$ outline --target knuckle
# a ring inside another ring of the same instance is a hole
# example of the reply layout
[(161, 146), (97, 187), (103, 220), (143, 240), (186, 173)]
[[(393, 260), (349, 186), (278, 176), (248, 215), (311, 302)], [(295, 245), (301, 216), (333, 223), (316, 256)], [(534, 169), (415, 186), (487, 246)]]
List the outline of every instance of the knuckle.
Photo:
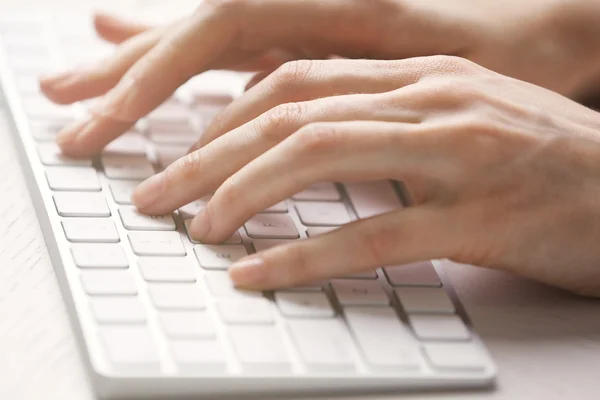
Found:
[(261, 135), (268, 137), (278, 138), (283, 132), (288, 131), (292, 127), (298, 125), (304, 113), (304, 104), (296, 102), (292, 102), (279, 105), (266, 112), (260, 120), (258, 129)]
[(295, 148), (302, 154), (317, 154), (323, 152), (328, 152), (337, 147), (341, 146), (343, 139), (342, 132), (331, 124), (327, 123), (313, 123), (303, 127), (296, 133), (295, 138), (296, 144)]
[(272, 74), (270, 76), (271, 85), (277, 90), (283, 90), (300, 85), (308, 78), (315, 67), (314, 64), (317, 61), (309, 60), (295, 60), (283, 64)]

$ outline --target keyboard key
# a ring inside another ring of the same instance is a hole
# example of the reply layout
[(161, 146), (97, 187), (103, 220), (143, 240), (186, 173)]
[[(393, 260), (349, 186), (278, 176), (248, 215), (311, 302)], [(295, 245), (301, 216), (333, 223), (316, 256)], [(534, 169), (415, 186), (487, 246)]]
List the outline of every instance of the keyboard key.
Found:
[(287, 203), (286, 201), (282, 201), (262, 211), (262, 213), (286, 213), (288, 212), (288, 208)]
[[(242, 238), (239, 232), (237, 230), (230, 238), (223, 242), (223, 244), (242, 244)], [(199, 244), (201, 243), (193, 239), (192, 238), (189, 234), (189, 226), (192, 220), (187, 218), (184, 222), (186, 230), (187, 234), (188, 232), (188, 237), (191, 242), (195, 244)]]
[(337, 202), (299, 202), (295, 204), (301, 221), (305, 226), (339, 226), (351, 222), (350, 216), (344, 204)]
[(423, 340), (466, 340), (470, 338), (470, 332), (460, 317), (453, 315), (409, 315), (410, 324), (418, 337)]
[(140, 133), (128, 132), (118, 137), (106, 146), (103, 151), (104, 154), (125, 155), (145, 155), (148, 142)]
[(243, 290), (235, 288), (229, 276), (226, 272), (210, 272), (205, 275), (207, 285), (211, 294), (218, 299), (229, 298), (245, 299), (249, 297), (262, 297), (262, 293), (255, 291)]
[(128, 234), (128, 235), (133, 251), (140, 256), (185, 256), (186, 252), (179, 234), (178, 232), (149, 232), (135, 231)]
[(224, 372), (226, 367), (226, 360), (225, 355), (219, 342), (215, 340), (176, 340), (171, 343), (171, 347), (174, 359), (178, 366), (186, 371), (195, 372), (204, 372), (214, 374)]
[[(44, 120), (30, 121), (30, 128), (32, 136), (38, 141), (54, 141), (58, 133), (64, 129), (64, 127), (72, 122), (73, 119), (69, 118), (64, 120)], [(36, 78), (36, 84), (40, 85), (38, 84)]]
[(247, 252), (243, 245), (204, 245), (198, 244), (194, 246), (194, 250), (199, 263), (205, 269), (226, 269), (236, 261), (246, 256)]
[(315, 201), (339, 201), (341, 197), (339, 192), (333, 183), (325, 182), (321, 183), (317, 183), (310, 186), (305, 190), (294, 195), (293, 198), (294, 200)]
[(481, 370), (485, 368), (486, 364), (486, 357), (481, 349), (474, 343), (428, 343), (424, 345), (424, 351), (434, 368), (442, 370)]
[(336, 315), (326, 295), (321, 292), (285, 292), (279, 291), (275, 293), (275, 299), (282, 314), (287, 317), (294, 318), (331, 318)]
[(171, 214), (167, 215), (151, 216), (143, 214), (138, 211), (136, 207), (125, 207), (119, 207), (119, 213), (124, 227), (128, 230), (141, 230), (164, 231), (173, 231), (177, 228)]
[(273, 324), (273, 319), (270, 304), (267, 299), (260, 297), (247, 297), (243, 299), (229, 299), (219, 300), (218, 307), (222, 320), (228, 324)]
[(204, 311), (162, 311), (160, 315), (161, 324), (167, 335), (171, 338), (211, 338), (215, 336), (215, 330), (213, 322), (208, 313)]
[(206, 306), (204, 296), (199, 286), (192, 283), (176, 283), (168, 284), (154, 284), (149, 286), (150, 296), (154, 305), (158, 309), (170, 309), (193, 310), (203, 310)]
[(179, 211), (180, 216), (185, 220), (192, 219), (205, 207), (211, 196), (206, 196), (202, 198), (188, 204), (180, 208)]
[(114, 200), (117, 204), (124, 205), (132, 205), (131, 197), (134, 190), (142, 181), (131, 181), (123, 180), (121, 181), (111, 181), (109, 185)]
[(53, 197), (56, 208), (59, 215), (65, 217), (109, 217), (111, 214), (105, 199), (102, 193), (75, 193), (65, 192), (63, 193), (55, 193)]
[(156, 147), (157, 157), (158, 163), (162, 169), (167, 167), (175, 161), (182, 157), (186, 155), (189, 148), (189, 146), (183, 145), (162, 145)]
[(299, 235), (293, 221), (289, 215), (285, 214), (258, 214), (250, 219), (245, 225), (246, 233), (252, 238), (280, 238), (295, 239), (299, 237)]
[(286, 239), (256, 239), (252, 241), (252, 243), (254, 248), (256, 252), (260, 252), (276, 246), (290, 244), (288, 243), (293, 243), (294, 240)]
[(313, 237), (328, 233), (335, 230), (339, 228), (340, 227), (334, 226), (329, 226), (327, 227), (308, 227), (306, 231), (306, 235), (309, 237)]
[[(50, 120), (72, 120), (74, 117), (73, 108), (69, 106), (63, 106), (55, 104), (43, 97), (36, 97), (34, 98), (27, 98), (24, 102), (25, 109), (29, 117), (35, 120), (39, 119)], [(43, 69), (47, 70), (47, 66)]]
[(71, 248), (72, 254), (76, 265), (81, 268), (128, 268), (128, 262), (124, 250), (120, 244), (96, 244), (78, 243), (72, 245)]
[(455, 310), (454, 305), (444, 290), (440, 288), (414, 287), (404, 287), (395, 289), (395, 292), (404, 309), (408, 313), (453, 313)]
[(132, 275), (127, 270), (89, 270), (81, 272), (81, 279), (83, 287), (86, 293), (90, 295), (136, 295), (137, 293), (135, 282)]
[(346, 320), (367, 363), (376, 368), (404, 368), (414, 369), (419, 368), (422, 361), (419, 349), (419, 345), (412, 335), (409, 329), (401, 322), (393, 309), (389, 307), (352, 307), (345, 309)]
[(434, 267), (430, 261), (414, 263), (401, 266), (385, 267), (384, 271), (390, 283), (395, 286), (422, 286), (441, 287), (442, 284), (438, 275)]
[(380, 282), (376, 280), (348, 280), (336, 279), (331, 283), (338, 300), (342, 306), (365, 305), (380, 305), (384, 306), (389, 305), (389, 299)]
[(114, 179), (128, 179), (141, 180), (146, 179), (154, 175), (154, 168), (148, 159), (144, 156), (124, 156), (120, 155), (104, 154), (102, 157), (102, 162), (104, 166), (105, 175), (109, 178)]
[(142, 304), (138, 298), (133, 296), (122, 297), (117, 296), (113, 297), (95, 297), (91, 299), (91, 303), (92, 309), (97, 321), (102, 324), (144, 324), (146, 321), (146, 315)]
[(63, 155), (60, 149), (57, 144), (51, 143), (46, 143), (38, 145), (38, 153), (40, 157), (40, 161), (45, 165), (64, 166), (83, 166), (92, 167), (92, 160), (89, 158), (73, 158)]
[(332, 372), (340, 370), (351, 370), (355, 368), (352, 356), (353, 348), (350, 338), (347, 331), (338, 319), (332, 319), (328, 320), (289, 320), (288, 325), (291, 335), (303, 361), (309, 370), (328, 372)]
[(276, 373), (288, 372), (290, 368), (290, 362), (285, 350), (281, 335), (275, 327), (265, 326), (236, 326), (229, 329), (230, 337), (235, 351), (243, 367), (249, 371), (253, 372), (260, 371), (268, 371)]
[(114, 224), (110, 219), (100, 218), (70, 218), (62, 221), (63, 229), (67, 238), (71, 242), (94, 243), (115, 243), (119, 242), (119, 236)]
[(46, 168), (46, 175), (49, 186), (52, 190), (61, 191), (100, 191), (101, 187), (96, 172), (93, 168), (85, 167), (70, 167), (54, 166)]
[(109, 359), (112, 363), (118, 366), (133, 368), (137, 370), (143, 369), (145, 371), (150, 370), (154, 370), (158, 371), (160, 367), (160, 360), (152, 334), (149, 328), (145, 325), (117, 325), (113, 326), (103, 326), (99, 331)]
[(377, 279), (378, 276), (376, 271), (372, 270), (373, 271), (368, 271), (360, 273), (348, 275), (347, 276), (339, 277), (341, 279)]
[(371, 182), (360, 182), (346, 183), (345, 188), (358, 217), (362, 219), (399, 209), (402, 205), (392, 185), (389, 181), (375, 181)]
[(153, 282), (196, 282), (195, 266), (189, 258), (177, 257), (140, 257), (137, 262), (142, 275), (146, 281)]
[(161, 105), (147, 115), (149, 125), (152, 127), (159, 125), (173, 126), (178, 128), (182, 125), (189, 128), (189, 119), (192, 111), (186, 105), (175, 101), (171, 102), (170, 101)]

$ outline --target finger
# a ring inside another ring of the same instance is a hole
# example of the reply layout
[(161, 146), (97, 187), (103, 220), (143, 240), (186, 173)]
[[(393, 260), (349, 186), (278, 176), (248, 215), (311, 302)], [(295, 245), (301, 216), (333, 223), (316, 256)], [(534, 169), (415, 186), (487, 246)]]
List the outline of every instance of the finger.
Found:
[(424, 260), (446, 258), (454, 252), (460, 239), (457, 235), (445, 210), (431, 205), (408, 208), (348, 224), (332, 232), (305, 240), (297, 240), (288, 245), (278, 246), (240, 260), (229, 268), (230, 277), (236, 286), (252, 289), (274, 289), (300, 285), (317, 280), (363, 272), (387, 265), (404, 264)]
[(115, 44), (119, 44), (130, 38), (148, 30), (152, 29), (152, 27), (141, 23), (131, 21), (118, 17), (100, 12), (99, 12), (94, 15), (94, 22), (95, 30), (102, 39)]
[[(332, 98), (326, 98), (304, 103), (292, 103), (280, 106), (252, 121), (212, 142), (207, 146), (176, 161), (163, 172), (140, 185), (133, 194), (133, 202), (142, 212), (152, 214), (164, 214), (207, 194), (212, 192), (229, 177), (245, 165), (307, 124), (322, 121), (341, 121), (358, 118), (374, 120), (395, 120), (407, 122), (420, 122), (420, 116), (412, 110), (394, 106), (385, 95), (349, 95)], [(223, 163), (224, 158), (229, 162)]]
[[(433, 72), (431, 66), (422, 58), (401, 61), (357, 60), (338, 59), (313, 61), (301, 60), (285, 64), (228, 106), (215, 118), (200, 140), (191, 150), (192, 151), (203, 146), (223, 134), (253, 119), (279, 104), (316, 99), (321, 97), (356, 93), (379, 93), (394, 90), (415, 83), (422, 77)], [(445, 69), (444, 65), (439, 67), (441, 72)]]
[(164, 33), (165, 28), (157, 28), (140, 34), (120, 45), (112, 55), (105, 59), (86, 67), (80, 67), (72, 71), (56, 75), (41, 78), (40, 85), (42, 92), (52, 101), (62, 104), (67, 104), (82, 100), (99, 96), (105, 93), (112, 88), (132, 65), (158, 42)]
[(272, 70), (266, 70), (268, 71), (263, 71), (255, 74), (248, 82), (245, 87), (245, 91), (247, 91), (251, 89), (251, 88), (255, 86), (262, 81), (274, 71)]
[(444, 174), (432, 166), (440, 167), (440, 163), (436, 158), (435, 141), (429, 138), (420, 125), (372, 121), (354, 121), (350, 122), (322, 122), (306, 126), (273, 148), (251, 162), (229, 178), (218, 188), (204, 209), (195, 217), (190, 226), (190, 235), (206, 243), (219, 243), (223, 241), (255, 214), (303, 190), (313, 183), (327, 181), (368, 181), (384, 179), (402, 179), (408, 177), (425, 181), (433, 178), (444, 181)]
[(286, 62), (294, 60), (299, 57), (291, 52), (278, 49), (272, 49), (254, 59), (250, 59), (239, 64), (232, 64), (228, 69), (244, 72), (267, 71), (273, 71), (278, 67)]

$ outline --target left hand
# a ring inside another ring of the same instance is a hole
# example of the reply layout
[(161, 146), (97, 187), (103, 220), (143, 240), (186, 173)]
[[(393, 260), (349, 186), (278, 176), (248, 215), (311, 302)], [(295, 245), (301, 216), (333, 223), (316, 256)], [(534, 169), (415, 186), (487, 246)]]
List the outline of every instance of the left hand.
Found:
[(163, 214), (214, 191), (205, 209), (192, 221), (191, 234), (206, 243), (220, 243), (256, 213), (300, 191), (314, 182), (392, 179), (403, 180), (416, 201), (415, 206), (346, 225), (333, 232), (264, 251), (239, 262), (230, 269), (233, 280), (242, 287), (273, 288), (353, 273), (386, 265), (441, 258), (507, 270), (580, 293), (600, 295), (600, 148), (600, 115), (547, 89), (499, 75), (468, 61), (454, 57), (436, 56), (398, 61), (337, 60), (292, 62), (283, 66), (226, 108), (208, 132), (214, 139), (140, 185), (134, 193), (134, 203), (144, 213)]

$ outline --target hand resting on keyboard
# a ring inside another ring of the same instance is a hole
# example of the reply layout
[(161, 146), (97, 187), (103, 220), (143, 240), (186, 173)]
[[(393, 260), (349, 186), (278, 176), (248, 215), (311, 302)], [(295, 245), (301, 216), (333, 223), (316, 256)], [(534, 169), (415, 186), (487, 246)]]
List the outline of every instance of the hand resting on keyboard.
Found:
[[(595, 244), (600, 216), (600, 146), (598, 139), (600, 115), (549, 90), (500, 75), (464, 59), (448, 56), (433, 56), (396, 61), (358, 60), (294, 61), (283, 64), (225, 109), (190, 153), (138, 186), (132, 200), (143, 213), (165, 214), (210, 193), (215, 193), (189, 227), (191, 235), (207, 243), (223, 242), (256, 213), (318, 182), (394, 179), (405, 181), (416, 202), (415, 206), (349, 223), (336, 230), (310, 239), (268, 249), (238, 261), (229, 270), (234, 281), (240, 286), (259, 289), (295, 285), (323, 278), (365, 271), (379, 266), (439, 258), (507, 270), (582, 294), (600, 296), (600, 248)], [(176, 88), (194, 74), (210, 68), (236, 67), (270, 69), (290, 55), (285, 52), (263, 52), (281, 45), (313, 43), (313, 58), (325, 43), (349, 56), (371, 55), (382, 58), (401, 58), (401, 53), (387, 50), (383, 43), (367, 50), (347, 43), (368, 43), (369, 34), (350, 35), (333, 17), (341, 6), (327, 6), (307, 32), (296, 22), (296, 32), (282, 26), (292, 21), (303, 21), (300, 3), (267, 2), (264, 9), (245, 2), (212, 2), (172, 28), (130, 28), (141, 33), (124, 43), (106, 66), (43, 80), (43, 89), (50, 98), (63, 103), (99, 95), (115, 84), (89, 119), (65, 130), (58, 140), (64, 151), (73, 155), (94, 153), (167, 98)], [(264, 36), (255, 13), (267, 13), (275, 28)], [(316, 42), (313, 36), (329, 23), (338, 29), (325, 40)], [(375, 18), (369, 1), (353, 6), (369, 18)], [(257, 30), (254, 42), (246, 33), (247, 25)], [(556, 88), (572, 95), (573, 88)], [(224, 24), (226, 17), (237, 23)], [(444, 52), (460, 52), (451, 47)]]

